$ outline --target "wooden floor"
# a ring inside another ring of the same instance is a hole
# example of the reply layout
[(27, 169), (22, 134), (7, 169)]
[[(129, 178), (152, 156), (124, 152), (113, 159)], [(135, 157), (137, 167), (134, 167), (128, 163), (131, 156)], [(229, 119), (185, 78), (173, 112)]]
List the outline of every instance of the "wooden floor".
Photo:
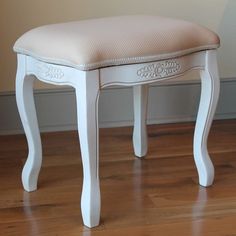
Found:
[(194, 164), (192, 153), (193, 123), (149, 126), (149, 151), (147, 157), (141, 160), (134, 157), (131, 143), (132, 128), (100, 129), (100, 172), (102, 203), (101, 225), (91, 230), (82, 225), (80, 206), (80, 198), (82, 179), (82, 170), (79, 146), (76, 132), (65, 132), (42, 134), (44, 152), (43, 167), (40, 175), (38, 191), (28, 193), (23, 191), (20, 178), (21, 172), (27, 153), (26, 141), (24, 135), (0, 136), (0, 235), (7, 236), (92, 236), (123, 236), (146, 236), (150, 235), (161, 236), (216, 236), (220, 235), (229, 236), (236, 236), (236, 120), (215, 122), (210, 133), (209, 148), (216, 171), (214, 186), (207, 188), (200, 187), (198, 183), (197, 174)]

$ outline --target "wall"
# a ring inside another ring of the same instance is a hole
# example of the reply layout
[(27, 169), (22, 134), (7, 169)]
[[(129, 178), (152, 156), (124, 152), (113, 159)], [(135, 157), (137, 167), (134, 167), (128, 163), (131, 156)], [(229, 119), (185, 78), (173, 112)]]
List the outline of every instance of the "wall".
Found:
[[(236, 108), (235, 104), (236, 98), (236, 13), (236, 0), (137, 0), (36, 0), (0, 0), (0, 134), (5, 134), (22, 132), (21, 124), (15, 102), (14, 86), (16, 66), (16, 57), (12, 50), (12, 46), (18, 37), (30, 29), (41, 25), (66, 21), (70, 21), (98, 17), (133, 14), (148, 14), (161, 15), (180, 18), (199, 23), (217, 32), (220, 36), (222, 41), (218, 56), (222, 82), (220, 99), (215, 119), (236, 118)], [(195, 120), (199, 97), (199, 77), (197, 73), (191, 73), (186, 76), (185, 80), (170, 82), (159, 85), (152, 85), (149, 96), (149, 108), (148, 123), (163, 123)], [(73, 89), (57, 88), (37, 82), (35, 93), (39, 124), (42, 131), (76, 129), (76, 112)], [(111, 88), (102, 92), (99, 106), (99, 121), (101, 127), (132, 125), (133, 120), (132, 103), (132, 88)]]
[[(70, 21), (96, 17), (131, 14), (149, 14), (171, 16), (193, 21), (206, 26), (219, 33), (222, 39), (222, 46), (219, 53), (219, 60), (221, 76), (222, 78), (236, 77), (236, 13), (236, 0), (144, 0), (108, 0), (49, 0), (1, 0), (0, 5), (0, 30), (1, 34), (0, 43), (0, 92), (14, 91), (14, 81), (16, 66), (16, 60), (12, 48), (14, 42), (21, 34), (30, 29), (40, 25), (66, 21)], [(46, 86), (38, 83), (35, 88), (43, 88)]]

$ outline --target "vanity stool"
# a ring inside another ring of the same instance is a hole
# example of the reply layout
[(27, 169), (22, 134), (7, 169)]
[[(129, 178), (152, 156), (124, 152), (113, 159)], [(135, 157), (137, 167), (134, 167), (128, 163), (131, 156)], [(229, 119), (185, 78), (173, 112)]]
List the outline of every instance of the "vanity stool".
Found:
[(147, 152), (147, 136), (146, 125), (148, 90), (148, 84), (178, 77), (190, 70), (196, 69), (200, 70), (201, 82), (201, 96), (194, 137), (194, 157), (199, 177), (199, 183), (203, 186), (208, 186), (212, 184), (214, 177), (214, 168), (207, 150), (207, 140), (209, 131), (215, 111), (218, 99), (220, 85), (217, 66), (216, 51), (220, 44), (218, 36), (209, 30), (196, 24), (180, 20), (154, 16), (125, 16), (87, 20), (82, 21), (48, 25), (36, 28), (26, 33), (18, 39), (14, 46), (14, 50), (18, 57), (18, 64), (16, 80), (16, 98), (19, 111), (28, 142), (29, 150), (28, 158), (23, 169), (22, 178), (24, 189), (29, 192), (37, 189), (37, 182), (42, 160), (42, 149), (33, 96), (33, 81), (35, 77), (44, 82), (57, 85), (69, 85), (75, 88), (77, 107), (78, 129), (83, 166), (83, 183), (81, 203), (83, 221), (86, 226), (93, 227), (99, 225), (100, 213), (99, 160), (98, 137), (98, 102), (101, 89), (112, 85), (133, 86), (134, 108), (134, 121), (133, 142), (135, 155), (142, 158)]

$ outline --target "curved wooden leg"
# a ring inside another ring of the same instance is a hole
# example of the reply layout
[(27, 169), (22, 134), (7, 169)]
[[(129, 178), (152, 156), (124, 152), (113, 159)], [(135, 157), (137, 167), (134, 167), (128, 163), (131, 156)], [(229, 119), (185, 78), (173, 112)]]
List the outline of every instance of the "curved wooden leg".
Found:
[(39, 172), (41, 167), (42, 159), (42, 151), (41, 142), (36, 113), (33, 94), (33, 77), (26, 76), (25, 56), (18, 55), (18, 66), (16, 80), (16, 98), (18, 109), (27, 139), (29, 152), (28, 153), (28, 157), (23, 169), (22, 174), (22, 178), (23, 186), (26, 191), (33, 191), (37, 189), (37, 183)]
[(205, 70), (201, 71), (201, 81), (202, 87), (200, 103), (199, 108), (196, 125), (194, 137), (194, 154), (195, 162), (197, 167), (199, 178), (199, 184), (203, 186), (209, 186), (213, 183), (214, 177), (214, 167), (209, 156), (207, 148), (207, 141), (210, 128), (212, 123), (218, 100), (220, 87), (220, 82), (218, 72), (216, 55), (216, 51), (213, 50), (206, 52), (206, 61)]
[(148, 95), (148, 85), (138, 85), (133, 87), (133, 91), (134, 109), (134, 122), (133, 139), (133, 143), (135, 155), (138, 157), (142, 157), (146, 155), (147, 153), (147, 147), (148, 143), (147, 138), (147, 134), (146, 121), (147, 115)]
[(99, 77), (98, 71), (90, 71), (83, 74), (82, 78), (78, 78), (78, 84), (76, 87), (77, 111), (78, 115), (78, 130), (79, 134), (81, 151), (83, 167), (83, 184), (81, 202), (82, 215), (84, 224), (89, 227), (94, 227), (99, 224), (100, 216), (100, 201), (99, 172), (99, 150), (98, 141), (99, 137), (98, 118), (97, 110), (99, 94)]

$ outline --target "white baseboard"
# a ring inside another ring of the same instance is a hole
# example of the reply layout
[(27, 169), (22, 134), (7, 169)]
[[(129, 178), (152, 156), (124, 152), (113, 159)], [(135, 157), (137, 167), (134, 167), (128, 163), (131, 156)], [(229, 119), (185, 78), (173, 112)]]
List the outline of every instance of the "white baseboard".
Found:
[[(184, 81), (150, 86), (148, 114), (148, 124), (172, 123), (194, 121), (196, 117), (200, 94), (200, 81)], [(70, 130), (74, 130), (77, 128), (76, 121), (76, 111), (74, 90), (69, 88), (61, 89), (41, 90), (35, 91), (35, 98), (40, 129), (43, 132)], [(131, 126), (133, 122), (132, 88), (129, 87), (108, 88), (102, 91), (99, 103), (99, 123), (100, 127), (110, 127)], [(15, 95), (13, 92), (0, 93), (0, 135), (21, 133), (23, 132), (16, 106)], [(223, 79), (221, 83), (221, 91), (220, 98), (216, 114), (214, 119), (231, 119), (236, 118), (236, 79)]]

